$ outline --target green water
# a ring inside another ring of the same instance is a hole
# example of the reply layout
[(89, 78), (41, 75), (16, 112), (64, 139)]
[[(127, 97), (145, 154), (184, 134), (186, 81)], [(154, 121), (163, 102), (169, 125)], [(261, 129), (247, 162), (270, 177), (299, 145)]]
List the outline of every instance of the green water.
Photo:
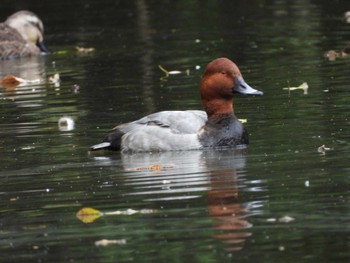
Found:
[[(45, 79), (42, 83), (12, 88), (0, 86), (0, 216), (0, 262), (348, 262), (350, 258), (349, 160), (350, 58), (329, 61), (322, 56), (328, 49), (341, 50), (350, 40), (350, 25), (344, 22), (343, 15), (350, 7), (346, 1), (295, 1), (291, 4), (280, 1), (139, 1), (87, 1), (81, 2), (5, 1), (0, 11), (2, 19), (17, 9), (29, 9), (39, 14), (45, 25), (46, 44), (54, 53), (46, 57), (0, 62), (0, 78), (9, 73), (28, 79)], [(199, 151), (127, 155), (118, 153), (90, 155), (87, 148), (102, 139), (108, 130), (117, 124), (133, 120), (153, 112), (166, 110), (201, 109), (197, 87), (204, 67), (211, 59), (225, 55), (238, 64), (246, 81), (252, 86), (265, 92), (263, 97), (236, 97), (234, 101), (236, 116), (247, 120), (246, 126), (251, 137), (248, 150), (232, 151)], [(76, 218), (76, 213), (85, 206), (106, 213), (88, 223)], [(74, 130), (64, 131), (59, 129), (58, 120), (66, 115), (75, 121)], [(184, 73), (165, 78), (158, 64), (169, 70), (179, 70)], [(47, 82), (47, 78), (59, 72), (61, 79), (59, 88)], [(288, 91), (282, 88), (300, 86), (305, 81), (309, 87), (307, 95), (301, 90)], [(96, 51), (86, 54), (76, 53), (75, 46), (93, 47)], [(322, 144), (329, 149), (323, 153), (317, 151)], [(108, 240), (104, 246), (97, 241)]]

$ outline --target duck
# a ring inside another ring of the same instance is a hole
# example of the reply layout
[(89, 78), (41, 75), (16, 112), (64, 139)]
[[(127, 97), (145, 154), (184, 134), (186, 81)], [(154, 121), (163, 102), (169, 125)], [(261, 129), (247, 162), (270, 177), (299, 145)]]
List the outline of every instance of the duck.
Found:
[(128, 152), (150, 152), (195, 150), (217, 148), (229, 148), (249, 145), (249, 140), (247, 130), (234, 114), (233, 101), (234, 93), (260, 96), (264, 93), (253, 88), (246, 83), (238, 67), (234, 62), (227, 58), (222, 57), (212, 60), (205, 68), (199, 87), (201, 99), (204, 110), (164, 111), (153, 113), (138, 120), (118, 125), (110, 131), (100, 143), (90, 147), (90, 151), (103, 150), (101, 149)]
[(42, 53), (45, 54), (51, 53), (45, 45), (43, 39), (44, 28), (43, 23), (37, 15), (30, 11), (25, 10), (21, 10), (13, 14), (6, 19), (5, 22), (0, 23), (0, 60), (4, 60), (21, 57), (36, 56)]

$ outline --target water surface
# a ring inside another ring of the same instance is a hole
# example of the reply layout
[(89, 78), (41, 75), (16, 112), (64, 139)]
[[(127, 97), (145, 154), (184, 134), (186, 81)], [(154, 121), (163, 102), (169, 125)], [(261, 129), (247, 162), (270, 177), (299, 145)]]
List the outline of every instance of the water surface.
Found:
[[(341, 50), (350, 40), (350, 25), (345, 23), (343, 15), (350, 7), (346, 1), (295, 1), (291, 4), (280, 1), (227, 1), (223, 2), (169, 1), (91, 1), (80, 2), (5, 1), (0, 13), (3, 18), (17, 9), (29, 9), (38, 13), (45, 23), (46, 43), (54, 53), (44, 57), (0, 62), (0, 77), (11, 74), (28, 79), (42, 79), (42, 83), (14, 87), (0, 86), (0, 169), (1, 221), (0, 262), (348, 262), (350, 258), (349, 161), (349, 58), (328, 61), (323, 55), (328, 49)], [(161, 110), (201, 109), (197, 87), (204, 67), (210, 60), (221, 55), (236, 61), (249, 85), (265, 92), (263, 97), (236, 97), (234, 101), (236, 116), (247, 120), (246, 126), (251, 136), (248, 150), (201, 151), (133, 154), (110, 153), (88, 154), (88, 148), (101, 140), (107, 131), (115, 125)], [(105, 213), (96, 217), (80, 219), (75, 215), (81, 208), (93, 208)], [(58, 119), (69, 116), (75, 123), (73, 130), (59, 128)], [(304, 82), (309, 84), (308, 95), (301, 90), (288, 91), (282, 88), (298, 86)], [(181, 70), (182, 74), (165, 77), (158, 64), (169, 70)], [(59, 72), (61, 79), (60, 86), (49, 83), (47, 78)], [(76, 52), (75, 46), (96, 48), (94, 52), (83, 54)], [(330, 149), (323, 153), (317, 150), (322, 145)]]

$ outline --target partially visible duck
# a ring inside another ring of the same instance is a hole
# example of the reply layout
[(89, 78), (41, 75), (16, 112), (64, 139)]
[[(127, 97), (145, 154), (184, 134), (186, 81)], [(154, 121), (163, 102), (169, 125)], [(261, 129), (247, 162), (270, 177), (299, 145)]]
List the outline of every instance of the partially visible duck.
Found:
[(345, 18), (346, 23), (350, 23), (350, 11), (346, 11), (348, 12), (345, 12), (344, 16)]
[(205, 111), (194, 110), (182, 111), (164, 111), (152, 114), (132, 122), (116, 126), (105, 138), (102, 143), (92, 146), (89, 150), (97, 150), (101, 149), (116, 150), (136, 152), (159, 151), (186, 150), (220, 147), (234, 147), (248, 144), (248, 135), (244, 127), (234, 114), (233, 107), (233, 100), (234, 92), (253, 95), (263, 95), (263, 93), (250, 87), (244, 80), (240, 71), (236, 64), (227, 58), (218, 58), (209, 63), (206, 67), (200, 85), (201, 100), (204, 107)]
[(36, 56), (40, 54), (41, 52), (45, 53), (49, 53), (49, 51), (44, 44), (43, 39), (44, 28), (41, 20), (33, 12), (27, 11), (20, 11), (13, 14), (4, 21), (6, 22), (0, 23), (0, 60), (9, 59), (19, 57)]

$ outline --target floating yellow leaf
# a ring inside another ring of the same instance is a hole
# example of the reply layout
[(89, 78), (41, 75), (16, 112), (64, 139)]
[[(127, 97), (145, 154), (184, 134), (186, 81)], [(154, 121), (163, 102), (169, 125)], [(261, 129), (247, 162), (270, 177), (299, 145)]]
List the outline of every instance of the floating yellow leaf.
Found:
[(102, 213), (98, 210), (93, 208), (84, 208), (80, 209), (77, 213), (77, 215), (83, 216), (90, 215), (96, 215), (96, 214), (100, 215)]
[(96, 209), (92, 208), (82, 208), (76, 213), (76, 217), (84, 223), (91, 223), (93, 222), (97, 219), (102, 216), (123, 215), (145, 214), (150, 214), (155, 212), (156, 211), (152, 209), (148, 209), (134, 210), (135, 209), (118, 210), (109, 212), (105, 212), (103, 213)]
[(97, 219), (104, 214), (93, 208), (82, 208), (76, 213), (76, 217), (84, 223), (91, 223)]

